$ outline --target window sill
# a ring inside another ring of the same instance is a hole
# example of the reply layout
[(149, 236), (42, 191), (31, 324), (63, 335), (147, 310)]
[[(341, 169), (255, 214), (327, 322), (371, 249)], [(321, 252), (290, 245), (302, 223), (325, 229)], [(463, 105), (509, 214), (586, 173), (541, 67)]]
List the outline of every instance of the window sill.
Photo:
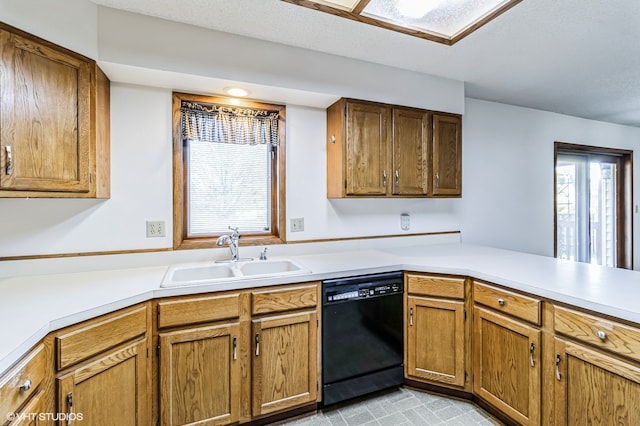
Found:
[[(173, 245), (175, 250), (191, 249), (198, 249), (217, 248), (216, 243), (217, 237), (207, 237), (205, 238), (197, 238), (187, 239), (177, 242), (178, 243)], [(248, 235), (244, 236), (241, 236), (239, 240), (239, 246), (252, 246), (265, 245), (282, 244), (286, 242), (284, 239), (273, 235), (262, 236), (254, 235)]]

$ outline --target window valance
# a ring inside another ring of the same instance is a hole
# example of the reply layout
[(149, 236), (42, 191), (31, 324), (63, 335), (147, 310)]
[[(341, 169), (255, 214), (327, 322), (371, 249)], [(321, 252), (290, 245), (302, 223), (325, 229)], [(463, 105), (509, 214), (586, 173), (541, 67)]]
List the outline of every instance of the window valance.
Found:
[(201, 104), (183, 101), (181, 105), (182, 127), (182, 133), (183, 139), (198, 140), (207, 142), (256, 145), (261, 144), (278, 145), (278, 113), (270, 111)]

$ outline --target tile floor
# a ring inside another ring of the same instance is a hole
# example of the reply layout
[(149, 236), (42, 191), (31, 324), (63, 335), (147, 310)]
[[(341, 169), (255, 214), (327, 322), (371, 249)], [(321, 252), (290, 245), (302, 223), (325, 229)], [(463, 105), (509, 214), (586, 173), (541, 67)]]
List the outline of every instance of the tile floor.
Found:
[(314, 414), (283, 422), (275, 423), (271, 425), (302, 426), (410, 426), (452, 425), (459, 426), (480, 425), (487, 426), (503, 424), (472, 403), (465, 401), (436, 395), (411, 389), (399, 388), (325, 408)]

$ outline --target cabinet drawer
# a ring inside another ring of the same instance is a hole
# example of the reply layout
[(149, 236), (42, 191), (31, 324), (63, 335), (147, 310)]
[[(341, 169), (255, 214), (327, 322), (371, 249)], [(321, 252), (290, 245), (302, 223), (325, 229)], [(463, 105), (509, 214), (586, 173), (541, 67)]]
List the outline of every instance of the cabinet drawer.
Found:
[(176, 326), (238, 318), (241, 312), (241, 298), (239, 293), (183, 299), (177, 300), (162, 301), (158, 303), (158, 328), (163, 328)]
[(554, 310), (554, 327), (555, 331), (585, 343), (593, 345), (620, 355), (640, 361), (640, 329), (634, 328), (614, 321), (601, 318), (564, 308), (556, 306)]
[(251, 293), (252, 301), (252, 315), (260, 314), (280, 312), (305, 308), (309, 308), (317, 306), (318, 294), (317, 296), (318, 284), (312, 284), (310, 285), (300, 286), (260, 291), (254, 291)]
[(142, 335), (146, 334), (147, 324), (147, 306), (143, 305), (135, 308), (126, 310), (103, 318), (87, 321), (76, 326), (69, 327), (56, 334), (57, 368), (60, 370), (87, 359), (101, 352)]
[(493, 308), (497, 311), (505, 313), (535, 324), (540, 325), (541, 309), (541, 302), (540, 300), (488, 285), (474, 282), (474, 302)]
[(459, 299), (464, 299), (464, 278), (452, 278), (407, 274), (408, 293), (410, 294), (441, 297)]
[(40, 344), (3, 377), (0, 381), (0, 409), (1, 421), (6, 420), (5, 414), (16, 412), (20, 406), (32, 396), (37, 391), (38, 387), (45, 377), (46, 371), (46, 353), (44, 349), (44, 345)]

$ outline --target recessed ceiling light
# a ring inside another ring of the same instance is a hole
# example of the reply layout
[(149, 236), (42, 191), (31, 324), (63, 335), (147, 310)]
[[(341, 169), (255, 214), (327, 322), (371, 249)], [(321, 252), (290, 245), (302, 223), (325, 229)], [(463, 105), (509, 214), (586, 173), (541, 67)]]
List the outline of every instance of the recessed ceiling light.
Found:
[(452, 45), (481, 27), (522, 1), (523, 0), (281, 0), (286, 2), (324, 12), (383, 28), (445, 44)]
[(224, 88), (224, 90), (228, 95), (238, 97), (243, 97), (248, 95), (248, 91), (242, 88), (238, 87), (228, 87)]

